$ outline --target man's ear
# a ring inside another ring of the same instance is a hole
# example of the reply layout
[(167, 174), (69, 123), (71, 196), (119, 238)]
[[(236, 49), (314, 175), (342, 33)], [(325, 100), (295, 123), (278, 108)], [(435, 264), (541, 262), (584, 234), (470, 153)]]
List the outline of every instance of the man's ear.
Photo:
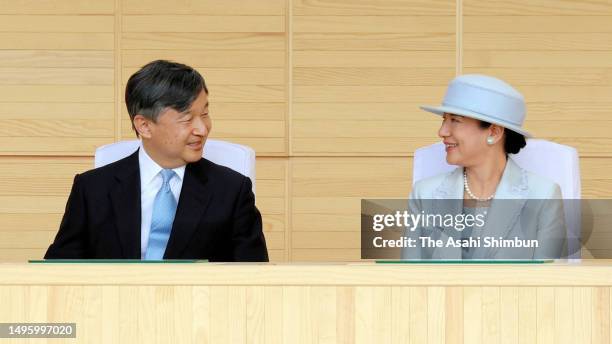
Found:
[(144, 115), (137, 114), (133, 119), (133, 124), (140, 137), (147, 138), (151, 138), (151, 135), (150, 120), (143, 116)]

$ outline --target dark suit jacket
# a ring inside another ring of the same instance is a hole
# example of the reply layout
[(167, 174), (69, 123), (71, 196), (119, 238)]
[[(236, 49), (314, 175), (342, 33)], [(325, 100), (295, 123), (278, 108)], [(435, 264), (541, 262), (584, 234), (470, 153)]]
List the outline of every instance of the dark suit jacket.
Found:
[[(213, 163), (203, 158), (197, 162), (187, 164), (173, 226), (163, 259), (207, 259), (211, 261), (269, 261), (262, 227), (261, 216), (254, 203), (254, 196), (250, 179), (230, 169)], [(45, 259), (73, 258), (110, 259), (141, 259), (141, 200), (138, 151), (128, 157), (108, 165), (76, 175), (59, 230), (54, 241), (45, 253)]]

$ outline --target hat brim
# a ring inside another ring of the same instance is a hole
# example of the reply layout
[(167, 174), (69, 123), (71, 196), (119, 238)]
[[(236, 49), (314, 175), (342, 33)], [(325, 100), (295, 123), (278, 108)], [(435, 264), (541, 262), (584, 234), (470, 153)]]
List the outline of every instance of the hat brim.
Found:
[(420, 106), (421, 109), (441, 116), (445, 113), (448, 113), (472, 118), (484, 121), (498, 125), (518, 133), (528, 138), (534, 137), (530, 133), (515, 125), (481, 114), (464, 109), (447, 106), (427, 106), (423, 105), (425, 106)]

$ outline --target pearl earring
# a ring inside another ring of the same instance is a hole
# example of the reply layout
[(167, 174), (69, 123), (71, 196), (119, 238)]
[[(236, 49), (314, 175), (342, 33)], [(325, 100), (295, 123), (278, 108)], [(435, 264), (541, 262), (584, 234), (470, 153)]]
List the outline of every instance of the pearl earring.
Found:
[(487, 144), (489, 145), (493, 145), (494, 143), (494, 137), (492, 136), (488, 136), (486, 140)]

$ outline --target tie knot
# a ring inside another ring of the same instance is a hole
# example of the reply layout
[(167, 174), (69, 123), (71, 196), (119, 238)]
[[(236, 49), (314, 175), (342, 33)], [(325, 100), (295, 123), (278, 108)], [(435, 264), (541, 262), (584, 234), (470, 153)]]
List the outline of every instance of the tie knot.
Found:
[(172, 178), (174, 177), (175, 173), (172, 169), (162, 169), (161, 173), (163, 180), (163, 185), (167, 185)]

